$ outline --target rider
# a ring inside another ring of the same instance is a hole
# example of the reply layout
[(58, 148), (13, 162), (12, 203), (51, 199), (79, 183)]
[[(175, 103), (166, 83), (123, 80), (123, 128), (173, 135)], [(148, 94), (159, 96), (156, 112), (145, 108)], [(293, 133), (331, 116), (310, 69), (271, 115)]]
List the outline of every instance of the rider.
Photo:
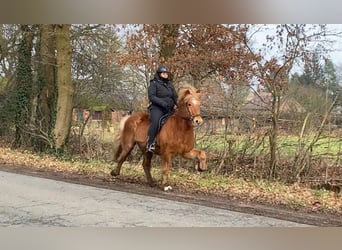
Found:
[(162, 118), (168, 116), (173, 112), (176, 107), (177, 101), (178, 96), (171, 80), (170, 79), (170, 71), (168, 67), (162, 65), (157, 68), (154, 78), (150, 80), (150, 84), (148, 88), (148, 97), (150, 104), (148, 108), (150, 117), (151, 124), (148, 130), (147, 145), (147, 151), (154, 152), (155, 148), (154, 140), (161, 126), (160, 121), (161, 123)]

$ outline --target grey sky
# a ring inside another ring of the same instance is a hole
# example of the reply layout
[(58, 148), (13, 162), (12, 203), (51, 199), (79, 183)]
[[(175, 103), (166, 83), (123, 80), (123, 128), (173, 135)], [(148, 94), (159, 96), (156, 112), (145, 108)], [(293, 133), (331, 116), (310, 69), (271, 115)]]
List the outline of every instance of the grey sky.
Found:
[[(341, 37), (333, 36), (329, 36), (327, 40), (334, 41), (331, 45), (332, 46), (327, 48), (331, 50), (331, 51), (327, 56), (331, 59), (336, 66), (342, 66), (342, 39), (342, 35), (340, 35)], [(255, 33), (250, 33), (253, 34), (252, 39), (253, 47), (257, 50), (261, 49), (260, 45), (266, 42), (266, 36), (267, 34), (274, 35), (275, 30), (273, 28), (277, 24), (268, 24), (265, 26), (260, 25), (259, 28), (262, 28), (262, 30), (259, 30)], [(327, 24), (329, 34), (342, 33), (342, 24)], [(270, 49), (264, 50), (265, 48), (263, 50), (263, 54), (266, 59), (269, 59), (269, 57), (273, 57), (277, 55), (277, 49)], [(329, 44), (325, 44), (326, 47)]]
[[(334, 46), (334, 49), (336, 49), (336, 51), (332, 52), (330, 55), (333, 62), (337, 65), (342, 65), (342, 36), (339, 40), (338, 38), (337, 41)], [(337, 31), (342, 32), (342, 24), (329, 24), (328, 27), (332, 29)]]

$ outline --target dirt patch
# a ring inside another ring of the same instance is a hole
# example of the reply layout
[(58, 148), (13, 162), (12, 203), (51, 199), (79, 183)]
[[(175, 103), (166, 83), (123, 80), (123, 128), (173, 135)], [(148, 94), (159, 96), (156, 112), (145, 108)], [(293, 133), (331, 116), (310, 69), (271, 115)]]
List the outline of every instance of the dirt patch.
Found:
[(50, 169), (40, 169), (29, 166), (22, 165), (0, 164), (0, 170), (10, 172), (51, 179), (85, 185), (132, 193), (151, 196), (166, 199), (207, 206), (217, 208), (226, 209), (239, 212), (265, 216), (275, 218), (322, 227), (333, 226), (342, 226), (342, 215), (324, 213), (320, 212), (295, 210), (284, 206), (271, 206), (267, 204), (254, 203), (241, 199), (235, 197), (223, 196), (212, 194), (206, 194), (177, 189), (177, 187), (170, 192), (165, 192), (156, 187), (154, 188), (150, 187), (144, 182), (138, 182), (127, 177), (122, 176), (115, 178), (109, 177), (98, 177), (75, 173), (58, 172)]

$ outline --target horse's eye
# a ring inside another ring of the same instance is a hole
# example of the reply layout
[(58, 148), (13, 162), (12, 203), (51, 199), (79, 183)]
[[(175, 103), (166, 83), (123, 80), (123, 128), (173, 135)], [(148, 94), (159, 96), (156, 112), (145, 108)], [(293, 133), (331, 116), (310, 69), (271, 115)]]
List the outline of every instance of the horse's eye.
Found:
[(193, 105), (191, 103), (187, 103), (188, 107), (189, 106)]

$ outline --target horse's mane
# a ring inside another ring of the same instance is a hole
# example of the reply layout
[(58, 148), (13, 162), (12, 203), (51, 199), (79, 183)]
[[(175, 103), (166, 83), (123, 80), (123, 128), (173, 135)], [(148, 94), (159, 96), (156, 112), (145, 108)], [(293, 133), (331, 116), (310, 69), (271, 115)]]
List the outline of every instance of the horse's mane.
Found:
[(178, 98), (179, 102), (182, 102), (185, 97), (190, 94), (198, 98), (200, 98), (201, 95), (200, 90), (199, 90), (193, 86), (187, 83), (183, 85), (182, 85), (179, 90), (178, 93)]

